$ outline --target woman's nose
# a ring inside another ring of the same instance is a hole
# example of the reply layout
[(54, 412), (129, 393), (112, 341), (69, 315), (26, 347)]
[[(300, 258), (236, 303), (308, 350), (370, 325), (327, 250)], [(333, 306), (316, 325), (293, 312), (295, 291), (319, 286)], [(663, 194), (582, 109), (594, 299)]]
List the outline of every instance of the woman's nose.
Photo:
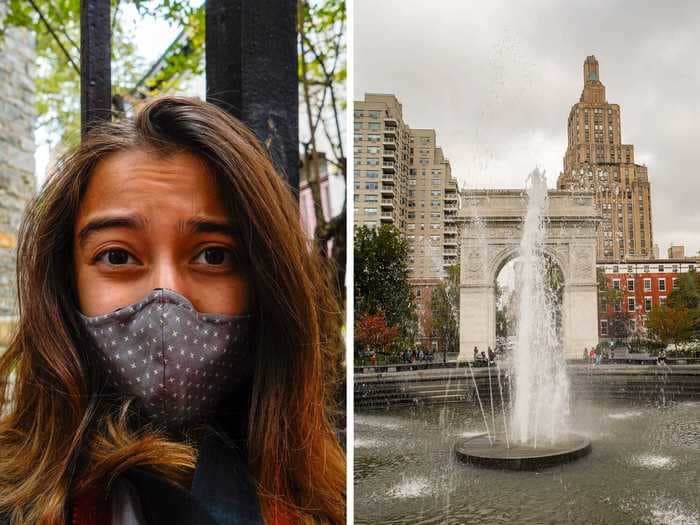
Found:
[(182, 273), (174, 263), (168, 260), (162, 260), (157, 263), (152, 272), (151, 289), (162, 288), (166, 288), (177, 292), (185, 297), (189, 297), (185, 276)]

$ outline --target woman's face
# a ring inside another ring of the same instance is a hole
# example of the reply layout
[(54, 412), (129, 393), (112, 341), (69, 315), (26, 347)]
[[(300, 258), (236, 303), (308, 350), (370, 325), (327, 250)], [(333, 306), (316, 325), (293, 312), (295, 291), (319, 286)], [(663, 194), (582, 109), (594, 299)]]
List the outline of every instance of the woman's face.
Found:
[(73, 252), (76, 282), (81, 312), (88, 316), (102, 315), (138, 301), (155, 288), (169, 288), (187, 297), (198, 311), (205, 313), (242, 314), (247, 312), (249, 300), (248, 282), (235, 256), (242, 247), (218, 194), (215, 182), (200, 159), (190, 153), (177, 153), (162, 159), (142, 149), (114, 153), (102, 159), (93, 169), (74, 225)]

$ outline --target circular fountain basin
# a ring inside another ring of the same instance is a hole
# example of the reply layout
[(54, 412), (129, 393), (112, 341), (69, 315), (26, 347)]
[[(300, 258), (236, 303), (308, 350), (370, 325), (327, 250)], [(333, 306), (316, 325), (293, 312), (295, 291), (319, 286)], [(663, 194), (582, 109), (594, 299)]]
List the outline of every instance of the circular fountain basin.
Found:
[(547, 443), (539, 443), (537, 447), (530, 444), (524, 445), (511, 442), (507, 447), (504, 434), (496, 434), (492, 444), (486, 434), (475, 436), (457, 441), (454, 447), (456, 455), (463, 461), (480, 467), (497, 469), (514, 470), (537, 470), (554, 466), (576, 460), (590, 453), (592, 448), (591, 441), (585, 437), (575, 434), (568, 434), (562, 437), (559, 442), (554, 445)]

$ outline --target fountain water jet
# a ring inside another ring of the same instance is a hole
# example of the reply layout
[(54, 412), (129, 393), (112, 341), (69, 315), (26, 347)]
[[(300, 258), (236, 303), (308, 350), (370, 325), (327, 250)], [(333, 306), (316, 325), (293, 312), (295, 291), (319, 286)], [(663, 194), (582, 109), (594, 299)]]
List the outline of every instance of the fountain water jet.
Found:
[(547, 188), (544, 174), (535, 169), (528, 178), (528, 204), (519, 251), (521, 263), (518, 282), (521, 293), (519, 302), (517, 339), (513, 355), (513, 382), (511, 424), (513, 441), (521, 444), (547, 442), (552, 445), (568, 432), (569, 382), (565, 369), (566, 365), (556, 327), (554, 292), (547, 286), (547, 262), (544, 250), (545, 230), (543, 220), (547, 204)]
[(574, 460), (590, 452), (591, 446), (589, 439), (569, 433), (568, 425), (569, 405), (569, 381), (566, 371), (566, 364), (557, 332), (554, 293), (547, 285), (547, 257), (545, 253), (545, 229), (544, 220), (547, 204), (547, 186), (544, 174), (536, 169), (527, 178), (527, 195), (528, 203), (519, 250), (520, 268), (516, 277), (520, 291), (516, 344), (514, 348), (511, 375), (511, 404), (510, 425), (504, 424), (504, 433), (488, 432), (487, 440), (480, 436), (459, 441), (454, 449), (461, 459), (481, 466), (520, 470), (535, 469)]

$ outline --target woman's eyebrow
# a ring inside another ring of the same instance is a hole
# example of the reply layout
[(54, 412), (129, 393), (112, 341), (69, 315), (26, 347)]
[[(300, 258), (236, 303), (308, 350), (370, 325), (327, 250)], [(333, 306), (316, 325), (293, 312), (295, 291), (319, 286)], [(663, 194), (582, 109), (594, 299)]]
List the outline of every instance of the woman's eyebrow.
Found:
[(187, 232), (196, 234), (209, 233), (218, 233), (232, 237), (236, 236), (237, 232), (233, 225), (226, 220), (221, 220), (204, 217), (195, 217), (185, 221), (178, 221), (178, 230), (182, 232)]
[(123, 216), (108, 216), (98, 217), (91, 220), (82, 228), (78, 234), (79, 245), (82, 247), (92, 235), (100, 231), (113, 228), (126, 228), (135, 230), (145, 228), (147, 221), (144, 217), (138, 214)]

